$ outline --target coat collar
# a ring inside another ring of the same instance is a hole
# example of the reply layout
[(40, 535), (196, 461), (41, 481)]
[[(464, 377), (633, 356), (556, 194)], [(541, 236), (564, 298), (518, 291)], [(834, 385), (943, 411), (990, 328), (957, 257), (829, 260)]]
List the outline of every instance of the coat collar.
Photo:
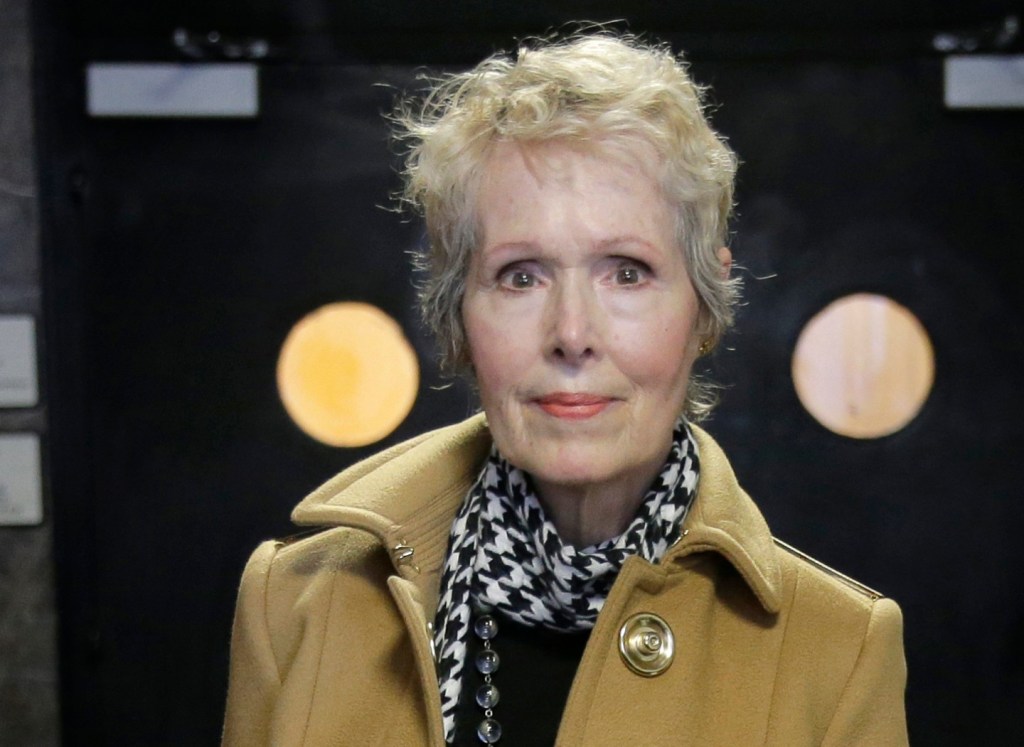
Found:
[[(343, 525), (374, 533), (389, 551), (400, 575), (413, 580), (427, 596), (434, 598), (452, 519), (492, 445), (482, 413), (461, 423), (430, 432), (386, 450), (341, 472), (304, 499), (293, 511), (292, 520), (299, 525)], [(776, 548), (762, 515), (739, 485), (722, 450), (706, 432), (691, 425), (698, 447), (701, 463), (698, 494), (684, 524), (684, 536), (665, 555), (663, 566), (698, 552), (715, 551), (724, 557), (736, 568), (768, 612), (777, 612), (781, 603), (781, 575)]]
[(413, 582), (428, 608), (435, 599), (452, 520), (477, 475), (492, 444), (483, 414), (479, 414), (463, 422), (424, 434), (390, 448), (341, 472), (304, 499), (293, 511), (292, 520), (299, 525), (352, 527), (375, 534), (389, 553), (399, 575)]
[(781, 609), (782, 574), (775, 544), (767, 524), (753, 501), (740, 486), (723, 451), (707, 432), (691, 424), (690, 428), (697, 443), (700, 462), (700, 471), (697, 496), (685, 520), (683, 537), (666, 553), (662, 564), (682, 559), (696, 552), (713, 551), (722, 555), (734, 566), (751, 588), (766, 611), (775, 614)]

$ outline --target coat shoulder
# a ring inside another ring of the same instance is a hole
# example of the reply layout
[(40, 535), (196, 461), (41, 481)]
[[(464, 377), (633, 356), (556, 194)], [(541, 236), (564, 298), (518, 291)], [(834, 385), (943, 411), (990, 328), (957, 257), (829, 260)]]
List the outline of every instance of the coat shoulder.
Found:
[(782, 556), (793, 569), (811, 574), (821, 583), (842, 592), (852, 592), (856, 598), (861, 598), (869, 604), (885, 596), (874, 589), (831, 567), (783, 541), (773, 536), (774, 545), (781, 551)]
[(857, 654), (872, 624), (891, 624), (895, 627), (902, 627), (902, 616), (897, 603), (870, 587), (838, 571), (779, 540), (774, 540), (783, 580), (783, 615), (786, 638), (791, 641), (803, 641), (805, 645), (819, 646), (825, 643), (847, 649), (852, 657)]
[(777, 719), (771, 726), (772, 743), (792, 743), (781, 736), (807, 728), (798, 714), (815, 713), (811, 740), (816, 744), (906, 744), (902, 717), (902, 689), (905, 682), (905, 663), (902, 647), (902, 615), (897, 604), (877, 591), (776, 539), (777, 555), (783, 581), (783, 603), (777, 629), (780, 635), (773, 709), (788, 716)]
[(377, 538), (368, 532), (348, 527), (334, 527), (263, 543), (253, 555), (246, 570), (246, 575), (257, 573), (264, 577), (265, 590), (270, 617), (310, 605), (317, 598), (331, 596), (339, 581), (344, 584), (367, 582), (382, 589), (386, 587), (386, 580), (393, 567), (386, 550)]
[(379, 539), (369, 532), (356, 528), (339, 526), (303, 532), (275, 541), (275, 567), (299, 576), (311, 576), (319, 573), (364, 570), (383, 561), (389, 566), (387, 554)]
[(365, 531), (344, 527), (336, 527), (314, 533), (262, 543), (251, 556), (244, 572), (236, 612), (236, 626), (240, 617), (237, 610), (245, 610), (246, 627), (263, 629), (279, 676), (284, 677), (291, 665), (304, 638), (314, 630), (319, 630), (332, 613), (346, 607), (351, 611), (385, 603), (388, 576), (393, 568), (387, 553), (377, 538)]

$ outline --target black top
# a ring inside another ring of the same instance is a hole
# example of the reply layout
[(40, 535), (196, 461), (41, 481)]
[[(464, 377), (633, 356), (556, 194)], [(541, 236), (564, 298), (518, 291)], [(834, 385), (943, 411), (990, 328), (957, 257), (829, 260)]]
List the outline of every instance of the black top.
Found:
[[(498, 622), (498, 634), (491, 642), (491, 647), (500, 657), (500, 668), (493, 674), (491, 684), (499, 689), (500, 700), (493, 710), (493, 716), (502, 726), (502, 736), (497, 745), (511, 747), (549, 747), (554, 744), (570, 688), (591, 631), (566, 633), (526, 627), (496, 613), (492, 613)], [(482, 744), (476, 734), (478, 724), (485, 718), (484, 709), (477, 705), (474, 695), (485, 680), (475, 667), (476, 654), (483, 649), (483, 642), (470, 631), (467, 658), (460, 702), (456, 714), (456, 733), (455, 744), (461, 747), (478, 747)]]

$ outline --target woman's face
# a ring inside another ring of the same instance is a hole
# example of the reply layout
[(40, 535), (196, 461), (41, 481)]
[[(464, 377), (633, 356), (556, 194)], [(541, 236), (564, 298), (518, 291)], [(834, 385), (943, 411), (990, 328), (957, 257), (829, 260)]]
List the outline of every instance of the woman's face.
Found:
[(485, 169), (477, 204), (481, 241), (471, 261), (462, 311), (472, 362), (491, 433), (508, 461), (531, 474), (541, 495), (618, 488), (627, 502), (641, 496), (661, 467), (670, 447), (672, 428), (683, 407), (691, 367), (697, 355), (699, 303), (675, 240), (673, 215), (652, 178), (653, 156), (634, 165), (582, 152), (560, 143), (524, 147), (504, 142), (496, 147)]

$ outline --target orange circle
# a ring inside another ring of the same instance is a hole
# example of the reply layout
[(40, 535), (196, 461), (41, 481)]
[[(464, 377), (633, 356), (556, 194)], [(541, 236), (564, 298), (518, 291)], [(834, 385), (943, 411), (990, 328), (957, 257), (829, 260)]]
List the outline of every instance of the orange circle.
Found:
[(934, 352), (927, 333), (920, 321), (906, 308), (885, 296), (860, 293), (838, 299), (814, 316), (801, 332), (792, 360), (792, 374), (798, 397), (810, 414), (824, 426), (839, 434), (860, 439), (875, 438), (894, 433), (907, 425), (917, 415), (931, 391), (935, 373)]
[(341, 302), (326, 305), (302, 318), (293, 328), (283, 343), (277, 366), (278, 391), (287, 412), (298, 426), (310, 436), (328, 445), (351, 447), (367, 445), (388, 436), (407, 416), (416, 398), (419, 381), (419, 369), (416, 354), (396, 321), (373, 305), (356, 302)]

